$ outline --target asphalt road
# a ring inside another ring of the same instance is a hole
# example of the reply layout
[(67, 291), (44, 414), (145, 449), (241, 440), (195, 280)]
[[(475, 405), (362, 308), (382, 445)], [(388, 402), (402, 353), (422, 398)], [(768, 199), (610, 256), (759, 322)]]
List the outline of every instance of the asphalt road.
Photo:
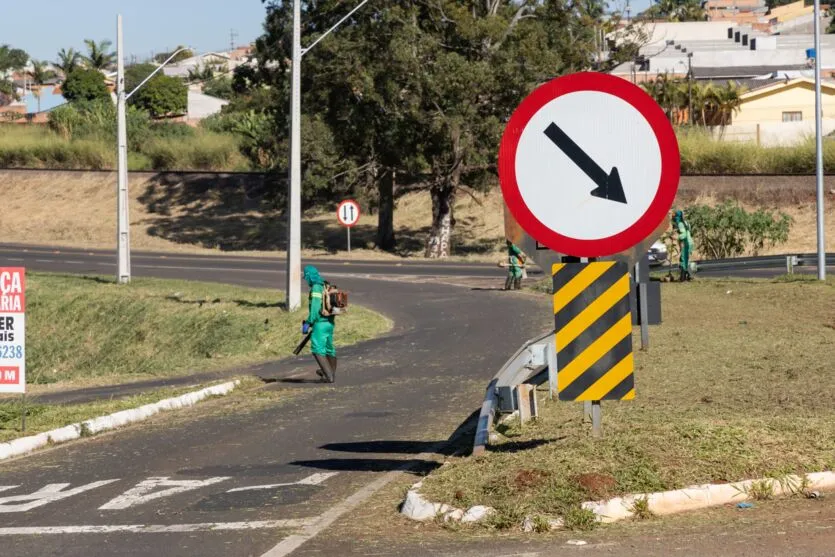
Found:
[[(61, 446), (21, 459), (0, 463), (0, 534), (3, 556), (234, 556), (285, 555), (324, 529), (406, 464), (425, 467), (439, 446), (480, 404), (486, 382), (521, 342), (547, 329), (553, 318), (548, 304), (529, 296), (448, 284), (443, 277), (468, 273), (501, 282), (502, 271), (487, 265), (443, 265), (367, 263), (346, 265), (331, 261), (319, 265), (324, 274), (351, 292), (352, 300), (387, 314), (396, 324), (390, 335), (342, 351), (336, 387), (298, 383), (314, 376), (312, 359), (293, 359), (261, 367), (259, 373), (280, 379), (277, 385), (306, 387), (281, 403), (233, 412), (191, 411), (146, 425)], [(218, 281), (260, 287), (280, 287), (284, 282), (280, 261), (134, 253), (134, 275)], [(112, 253), (79, 250), (6, 247), (0, 248), (0, 265), (20, 265), (35, 270), (107, 275), (115, 270)], [(375, 280), (367, 276), (384, 273), (397, 280)]]

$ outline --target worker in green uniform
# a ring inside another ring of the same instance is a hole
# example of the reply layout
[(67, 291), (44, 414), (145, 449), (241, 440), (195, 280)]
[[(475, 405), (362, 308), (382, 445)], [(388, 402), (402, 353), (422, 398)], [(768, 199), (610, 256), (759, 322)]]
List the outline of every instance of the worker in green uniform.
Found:
[(505, 284), (504, 290), (509, 290), (512, 288), (516, 290), (520, 289), (521, 281), (523, 273), (522, 271), (525, 260), (525, 256), (521, 249), (519, 248), (509, 240), (506, 240), (508, 251), (507, 267), (508, 273)]
[(680, 250), (680, 281), (691, 280), (690, 267), (690, 258), (693, 247), (693, 241), (689, 224), (684, 217), (683, 211), (678, 210), (674, 213), (673, 220), (673, 228), (677, 238)]
[(334, 315), (323, 315), (323, 298), (325, 294), (325, 283), (316, 268), (312, 266), (305, 266), (303, 277), (310, 288), (309, 297), (309, 313), (302, 325), (302, 333), (307, 334), (312, 327), (311, 344), (311, 351), (319, 367), (317, 374), (326, 382), (335, 382), (335, 374), (337, 366), (337, 359), (333, 341), (335, 319)]

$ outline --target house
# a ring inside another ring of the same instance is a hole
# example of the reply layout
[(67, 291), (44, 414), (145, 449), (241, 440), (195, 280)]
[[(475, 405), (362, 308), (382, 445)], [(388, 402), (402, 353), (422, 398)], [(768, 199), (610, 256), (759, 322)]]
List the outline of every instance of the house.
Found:
[[(779, 80), (763, 80), (764, 86), (754, 86), (740, 96), (741, 103), (738, 110), (733, 114), (730, 125), (715, 130), (718, 135), (727, 140), (755, 141), (759, 144), (768, 145), (793, 144), (814, 136), (815, 130), (815, 103), (814, 80), (808, 77)], [(835, 131), (835, 82), (826, 81), (821, 83), (823, 131), (825, 135)]]
[[(733, 116), (733, 123), (754, 123), (814, 121), (815, 96), (813, 79), (804, 77), (780, 81), (758, 88), (753, 89), (741, 95), (741, 103), (739, 111)], [(835, 82), (821, 82), (823, 110), (823, 117), (835, 119)]]

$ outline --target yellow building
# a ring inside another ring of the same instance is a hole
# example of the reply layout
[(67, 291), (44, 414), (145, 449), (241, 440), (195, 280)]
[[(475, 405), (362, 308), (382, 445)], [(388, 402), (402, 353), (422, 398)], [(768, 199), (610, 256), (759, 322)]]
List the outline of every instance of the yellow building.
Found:
[[(732, 117), (732, 124), (758, 124), (786, 122), (814, 121), (815, 96), (814, 91), (814, 80), (806, 78), (798, 78), (771, 84), (764, 87), (751, 90), (740, 95), (741, 103), (739, 109)], [(835, 118), (835, 83), (823, 81), (821, 86), (823, 110), (823, 118)]]

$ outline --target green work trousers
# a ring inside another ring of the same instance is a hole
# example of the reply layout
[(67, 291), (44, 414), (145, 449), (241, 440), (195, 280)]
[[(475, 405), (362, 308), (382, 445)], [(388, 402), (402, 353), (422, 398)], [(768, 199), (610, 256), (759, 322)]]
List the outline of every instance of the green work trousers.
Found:
[(686, 273), (689, 272), (690, 266), (690, 257), (692, 249), (691, 241), (685, 241), (680, 243), (680, 267), (681, 271)]
[(336, 357), (336, 353), (333, 342), (334, 324), (327, 320), (323, 319), (316, 322), (313, 326), (313, 330), (311, 338), (311, 352), (316, 355)]

